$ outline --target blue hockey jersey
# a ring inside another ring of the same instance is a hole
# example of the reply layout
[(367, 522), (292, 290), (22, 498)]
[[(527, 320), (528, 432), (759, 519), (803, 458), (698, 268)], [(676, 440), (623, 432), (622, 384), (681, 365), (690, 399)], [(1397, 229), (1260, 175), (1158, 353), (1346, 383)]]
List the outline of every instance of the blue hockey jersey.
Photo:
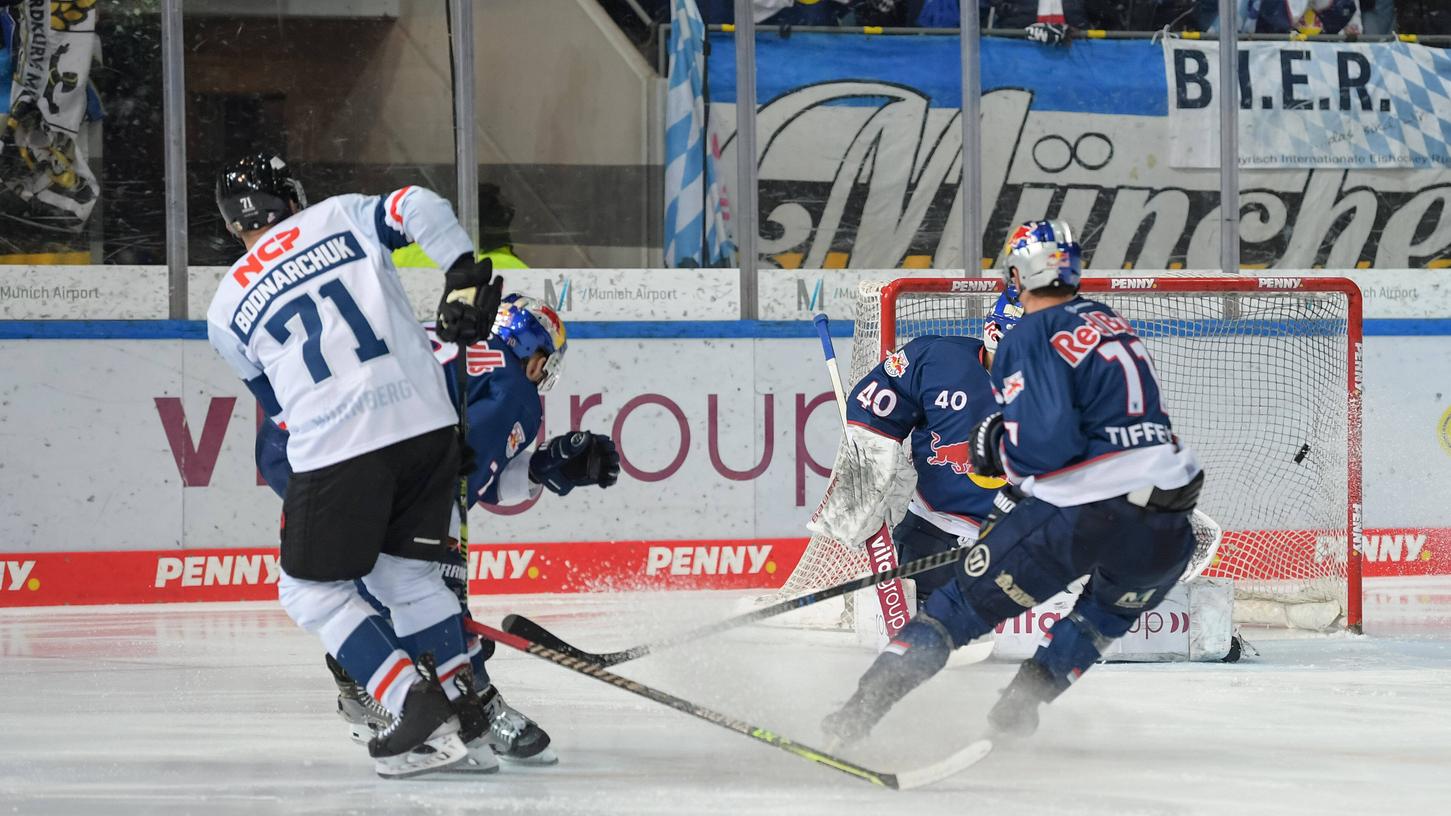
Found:
[(1200, 471), (1192, 450), (1180, 443), (1161, 404), (1159, 383), (1148, 350), (1129, 322), (1101, 303), (1081, 297), (1028, 315), (1001, 342), (992, 370), (992, 383), (1004, 415), (1003, 460), (1008, 477), (1026, 493), (1058, 506), (1071, 506), (1113, 497), (1151, 486), (1170, 488), (1183, 486)]
[(900, 442), (910, 435), (914, 466), (917, 474), (917, 496), (910, 509), (946, 531), (961, 535), (971, 531), (991, 509), (992, 497), (1003, 480), (973, 474), (968, 451), (972, 430), (979, 421), (998, 410), (984, 363), (985, 350), (980, 340), (967, 337), (922, 336), (911, 341), (879, 364), (856, 384), (848, 401), (848, 421)]
[[(538, 496), (541, 487), (528, 480), (528, 455), (544, 419), (537, 386), (526, 377), (522, 361), (496, 337), (486, 342), (470, 346), (467, 353), (469, 440), (477, 465), (469, 478), (470, 503), (508, 504)], [(283, 496), (291, 471), (286, 455), (288, 434), (269, 419), (258, 430), (256, 453), (258, 467), (270, 487)], [(450, 399), (456, 401), (457, 346), (439, 342), (429, 326), (428, 332), (435, 356), (443, 366)]]

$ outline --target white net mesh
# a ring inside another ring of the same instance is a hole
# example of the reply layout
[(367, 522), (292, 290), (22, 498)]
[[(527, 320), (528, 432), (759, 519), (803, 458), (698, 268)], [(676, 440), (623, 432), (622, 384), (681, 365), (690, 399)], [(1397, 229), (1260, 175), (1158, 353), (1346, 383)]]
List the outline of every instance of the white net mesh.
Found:
[[(1195, 291), (1191, 280), (1159, 279), (1154, 288), (1110, 290), (1113, 279), (1085, 279), (1085, 294), (1106, 303), (1130, 320), (1151, 351), (1161, 383), (1164, 404), (1178, 436), (1196, 449), (1207, 476), (1199, 508), (1223, 527), (1224, 535), (1215, 563), (1204, 574), (1235, 579), (1237, 598), (1289, 603), (1335, 603), (1344, 612), (1348, 591), (1346, 552), (1350, 528), (1349, 455), (1360, 428), (1350, 419), (1350, 299), (1339, 291), (1261, 291), (1256, 279), (1245, 279), (1236, 291)], [(901, 291), (890, 305), (894, 323), (883, 343), (881, 283), (863, 283), (859, 294), (850, 369), (843, 379), (854, 384), (881, 359), (881, 352), (926, 334), (978, 336), (996, 297), (996, 291), (951, 291), (951, 282), (920, 280)], [(789, 595), (838, 583), (868, 572), (863, 553), (819, 537), (813, 540), (782, 591)], [(1147, 287), (1151, 278), (1133, 281)]]

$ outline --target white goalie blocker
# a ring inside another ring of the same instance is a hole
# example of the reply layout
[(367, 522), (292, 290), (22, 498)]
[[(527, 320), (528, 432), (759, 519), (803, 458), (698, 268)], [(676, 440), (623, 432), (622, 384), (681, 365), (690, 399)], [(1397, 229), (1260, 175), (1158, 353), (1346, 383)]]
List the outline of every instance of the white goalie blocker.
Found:
[[(1104, 660), (1151, 661), (1221, 660), (1231, 652), (1235, 596), (1232, 580), (1200, 577), (1213, 563), (1223, 537), (1219, 524), (1198, 509), (1190, 516), (1197, 546), (1181, 578), (1155, 608), (1142, 614), (1127, 634), (1106, 651)], [(884, 522), (893, 527), (906, 512), (915, 488), (915, 471), (909, 461), (909, 447), (852, 425), (840, 445), (827, 491), (808, 526), (817, 537), (840, 541), (864, 542)], [(991, 657), (1019, 661), (1031, 655), (1053, 624), (1072, 610), (1087, 576), (1065, 591), (999, 626), (991, 636)], [(849, 623), (859, 643), (878, 650), (887, 644), (887, 627), (875, 587), (856, 592), (849, 603), (823, 602), (813, 614), (816, 625), (827, 627)], [(960, 651), (955, 662), (972, 662), (985, 656), (982, 643)], [(905, 608), (916, 611), (915, 581), (902, 579)], [(957, 546), (972, 546), (976, 539), (961, 536)], [(794, 625), (812, 624), (797, 616)], [(858, 575), (868, 572), (864, 558)], [(849, 548), (860, 555), (861, 543)], [(945, 568), (962, 570), (961, 562)]]

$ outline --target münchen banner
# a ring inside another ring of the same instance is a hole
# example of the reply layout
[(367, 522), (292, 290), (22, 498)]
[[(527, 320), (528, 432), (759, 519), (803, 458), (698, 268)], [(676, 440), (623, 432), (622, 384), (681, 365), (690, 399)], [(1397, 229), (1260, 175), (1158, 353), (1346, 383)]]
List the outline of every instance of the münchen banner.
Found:
[[(994, 254), (1013, 224), (1030, 218), (1062, 217), (1079, 227), (1090, 269), (1213, 269), (1218, 267), (1219, 180), (1216, 153), (1217, 103), (1194, 109), (1197, 123), (1185, 125), (1181, 93), (1193, 104), (1214, 93), (1215, 61), (1201, 42), (1081, 41), (1064, 48), (989, 37), (982, 42), (984, 254)], [(789, 268), (960, 268), (960, 50), (957, 37), (762, 33), (757, 44), (760, 249), (762, 265)], [(1250, 82), (1256, 105), (1273, 97), (1265, 116), (1315, 115), (1316, 126), (1301, 125), (1292, 150), (1270, 139), (1253, 156), (1314, 156), (1315, 163), (1258, 163), (1242, 171), (1240, 232), (1246, 268), (1395, 268), (1451, 266), (1451, 169), (1443, 159), (1451, 133), (1451, 73), (1445, 54), (1406, 44), (1335, 46), (1278, 43), (1245, 48), (1253, 71), (1275, 70)], [(717, 35), (709, 57), (710, 124), (724, 146), (722, 179), (735, 179), (734, 52), (727, 34)], [(1398, 120), (1398, 148), (1370, 149), (1391, 136), (1374, 128)], [(1361, 163), (1328, 161), (1345, 141), (1344, 153), (1383, 157)], [(1185, 88), (1170, 82), (1177, 53), (1183, 55)], [(1308, 59), (1279, 56), (1280, 47), (1313, 53)]]

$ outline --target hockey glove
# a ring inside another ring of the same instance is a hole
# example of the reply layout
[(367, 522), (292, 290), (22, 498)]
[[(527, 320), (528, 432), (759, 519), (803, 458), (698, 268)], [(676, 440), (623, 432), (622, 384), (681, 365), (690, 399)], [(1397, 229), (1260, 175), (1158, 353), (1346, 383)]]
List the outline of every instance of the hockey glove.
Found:
[(560, 496), (567, 495), (574, 487), (592, 485), (607, 487), (617, 482), (619, 467), (619, 456), (614, 444), (608, 437), (585, 431), (576, 431), (557, 436), (531, 456), (529, 467), (530, 479)]
[(1064, 25), (1039, 22), (1028, 26), (1025, 30), (1026, 39), (1048, 45), (1067, 45), (1071, 37), (1070, 29)]
[(1000, 447), (1004, 431), (1002, 412), (997, 412), (985, 418), (974, 428), (970, 455), (973, 472), (982, 476), (1003, 477), (1005, 472), (1001, 459)]
[(501, 303), (503, 279), (493, 275), (492, 262), (488, 257), (476, 263), (470, 254), (466, 253), (458, 258), (445, 275), (445, 291), (438, 308), (435, 333), (441, 341), (470, 346), (489, 337)]

